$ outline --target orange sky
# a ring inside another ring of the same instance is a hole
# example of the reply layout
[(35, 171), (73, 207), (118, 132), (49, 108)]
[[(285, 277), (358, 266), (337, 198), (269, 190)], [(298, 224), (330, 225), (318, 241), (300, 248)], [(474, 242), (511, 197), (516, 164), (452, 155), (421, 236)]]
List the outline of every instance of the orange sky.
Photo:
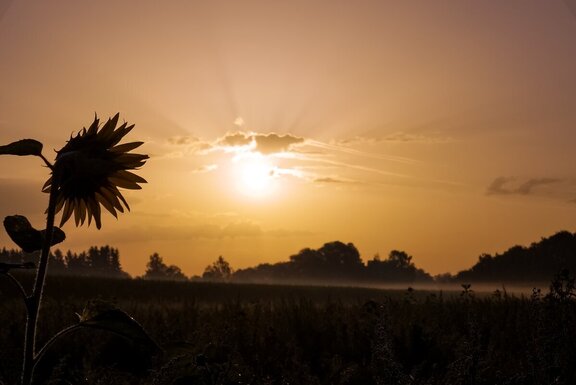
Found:
[[(116, 113), (136, 127), (126, 140), (145, 140), (140, 150), (152, 157), (138, 173), (149, 181), (142, 191), (125, 193), (133, 211), (117, 219), (105, 216), (102, 230), (65, 224), (68, 239), (60, 247), (80, 251), (92, 245), (110, 244), (120, 249), (123, 267), (132, 274), (142, 274), (149, 255), (158, 251), (168, 264), (177, 264), (188, 274), (198, 274), (221, 254), (236, 268), (284, 260), (304, 247), (316, 248), (329, 241), (354, 242), (365, 259), (398, 248), (412, 254), (417, 265), (434, 274), (470, 267), (481, 253), (498, 253), (515, 244), (528, 244), (562, 229), (576, 231), (576, 107), (576, 19), (570, 9), (573, 0), (557, 1), (307, 1), (78, 1), (3, 1), (0, 5), (0, 144), (27, 137), (43, 141), (48, 158), (65, 143), (70, 134), (90, 124), (95, 111), (103, 119)], [(48, 174), (37, 159), (1, 157), (0, 162), (0, 217), (18, 213), (28, 216), (36, 227), (41, 228), (47, 197), (39, 191)], [(0, 246), (15, 247), (4, 232), (0, 233)]]

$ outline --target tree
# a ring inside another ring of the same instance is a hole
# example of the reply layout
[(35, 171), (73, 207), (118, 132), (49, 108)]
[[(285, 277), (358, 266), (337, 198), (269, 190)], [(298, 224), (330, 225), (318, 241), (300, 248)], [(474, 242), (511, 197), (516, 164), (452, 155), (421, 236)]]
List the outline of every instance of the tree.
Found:
[(220, 255), (217, 260), (212, 264), (206, 267), (202, 276), (203, 279), (211, 280), (216, 281), (228, 281), (232, 276), (233, 270), (228, 262)]
[(84, 275), (89, 274), (90, 268), (90, 263), (88, 259), (88, 254), (85, 252), (81, 252), (80, 254), (72, 253), (69, 249), (64, 257), (65, 259), (68, 272), (75, 274)]
[(114, 276), (125, 275), (121, 268), (119, 260), (119, 253), (118, 249), (106, 245), (98, 248), (94, 246), (89, 248), (88, 255), (88, 261), (90, 265), (92, 274), (96, 274), (110, 276)]
[(143, 278), (148, 279), (175, 280), (187, 280), (187, 278), (182, 272), (180, 268), (174, 265), (169, 266), (164, 263), (162, 257), (160, 257), (158, 253), (153, 253), (150, 257), (149, 261), (146, 266), (146, 271)]
[(413, 265), (411, 261), (412, 260), (412, 256), (408, 255), (406, 252), (397, 250), (393, 250), (389, 253), (389, 257), (388, 260), (394, 265), (399, 268), (407, 268)]
[(50, 271), (58, 273), (60, 273), (64, 272), (66, 268), (64, 256), (61, 250), (60, 249), (56, 249), (52, 254), (52, 251), (49, 255), (49, 267)]
[(412, 257), (403, 251), (396, 250), (392, 250), (389, 254), (387, 260), (381, 260), (378, 254), (372, 260), (368, 261), (366, 268), (366, 276), (369, 280), (377, 282), (426, 282), (432, 280), (431, 276), (422, 270), (415, 267), (412, 261)]
[(352, 243), (344, 243), (339, 241), (327, 242), (320, 248), (316, 250), (308, 248), (302, 249), (298, 254), (290, 256), (290, 267), (293, 273), (295, 279), (324, 279), (353, 280), (358, 279), (362, 272), (363, 264), (358, 251)]

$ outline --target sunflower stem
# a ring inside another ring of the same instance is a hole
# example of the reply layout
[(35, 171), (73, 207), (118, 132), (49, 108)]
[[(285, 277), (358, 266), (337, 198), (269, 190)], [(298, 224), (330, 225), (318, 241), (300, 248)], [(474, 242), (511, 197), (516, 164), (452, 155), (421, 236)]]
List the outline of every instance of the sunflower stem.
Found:
[(54, 166), (42, 155), (44, 154), (40, 154), (39, 156), (44, 162), (49, 169), (53, 171), (54, 170)]
[(54, 185), (50, 192), (49, 202), (48, 206), (45, 238), (41, 254), (34, 285), (32, 295), (28, 297), (26, 303), (27, 317), (24, 347), (24, 354), (22, 376), (22, 385), (31, 385), (35, 358), (35, 347), (37, 324), (44, 284), (46, 275), (50, 249), (54, 227), (58, 186)]

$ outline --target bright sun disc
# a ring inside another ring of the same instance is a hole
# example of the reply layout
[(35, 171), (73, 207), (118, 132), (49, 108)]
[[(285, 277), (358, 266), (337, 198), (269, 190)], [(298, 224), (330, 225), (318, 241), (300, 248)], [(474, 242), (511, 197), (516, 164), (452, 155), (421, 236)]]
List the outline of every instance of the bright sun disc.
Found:
[(239, 161), (236, 168), (237, 186), (240, 193), (247, 196), (259, 198), (269, 196), (275, 189), (275, 168), (263, 158), (257, 158), (243, 159)]

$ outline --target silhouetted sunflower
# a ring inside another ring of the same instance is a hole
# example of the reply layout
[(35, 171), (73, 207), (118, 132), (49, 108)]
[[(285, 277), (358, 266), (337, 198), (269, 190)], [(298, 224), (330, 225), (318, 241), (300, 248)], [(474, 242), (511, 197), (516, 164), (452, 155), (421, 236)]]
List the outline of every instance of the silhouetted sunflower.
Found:
[(134, 142), (117, 145), (121, 140), (135, 126), (125, 123), (116, 128), (119, 115), (118, 113), (99, 129), (99, 119), (96, 117), (90, 128), (81, 130), (76, 136), (72, 136), (65, 146), (57, 152), (56, 160), (53, 168), (52, 175), (45, 184), (42, 191), (50, 192), (52, 188), (57, 188), (56, 205), (56, 213), (63, 211), (60, 227), (74, 214), (76, 226), (82, 225), (87, 218), (90, 225), (93, 216), (97, 229), (101, 229), (101, 213), (100, 204), (117, 218), (117, 211), (124, 212), (123, 204), (130, 211), (129, 205), (117, 188), (136, 189), (142, 189), (137, 183), (146, 183), (146, 180), (128, 171), (136, 169), (144, 165), (148, 155), (134, 154), (128, 152), (143, 144), (143, 142)]

